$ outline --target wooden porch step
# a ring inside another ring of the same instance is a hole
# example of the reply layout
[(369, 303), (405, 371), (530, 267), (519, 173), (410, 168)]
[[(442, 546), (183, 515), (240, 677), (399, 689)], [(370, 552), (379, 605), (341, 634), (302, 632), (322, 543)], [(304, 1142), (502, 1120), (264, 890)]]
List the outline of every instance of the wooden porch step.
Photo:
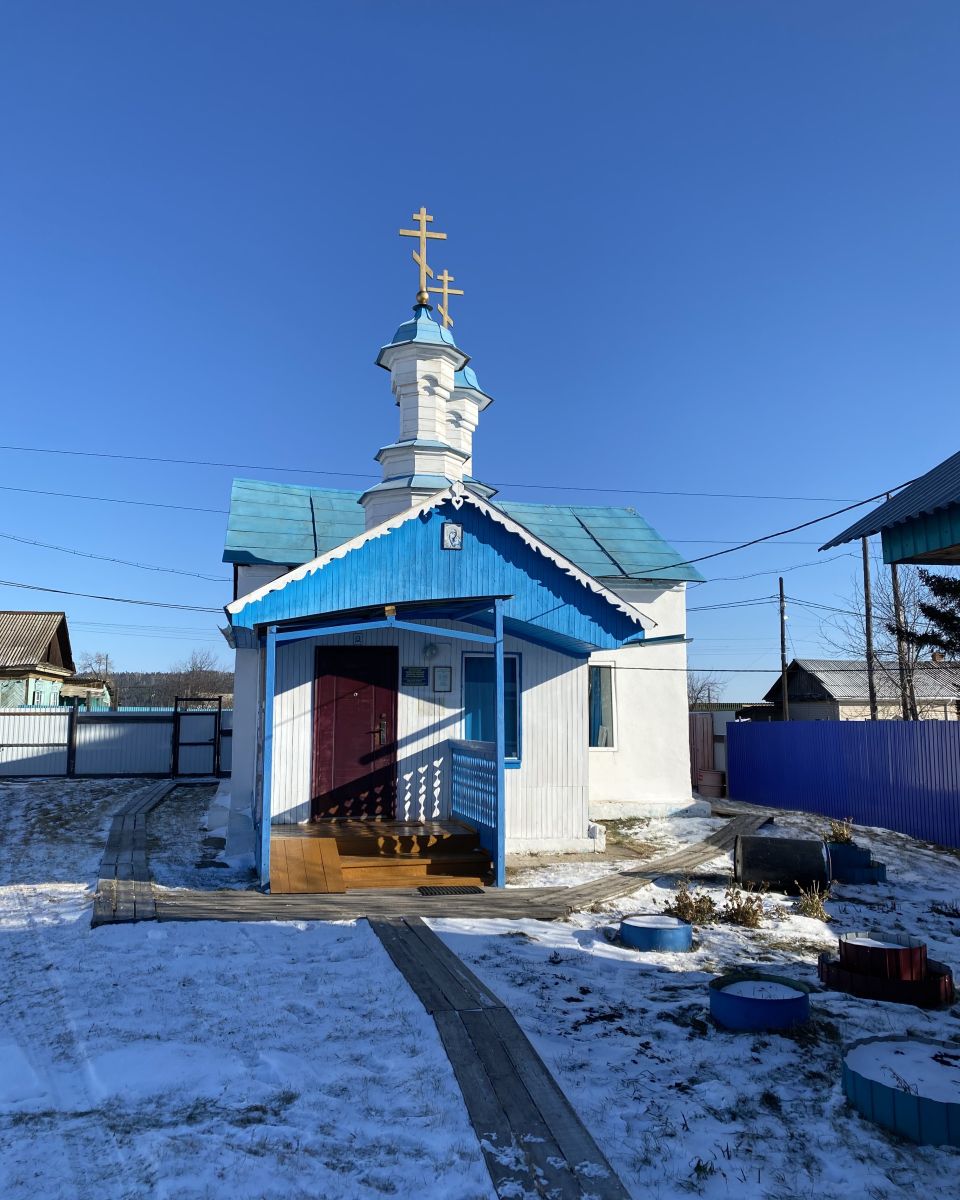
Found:
[[(406, 888), (412, 889), (422, 883), (428, 883), (432, 886), (473, 886), (483, 888), (490, 886), (489, 875), (431, 875), (433, 874), (406, 881)], [(405, 888), (403, 882), (390, 882), (377, 873), (375, 878), (364, 876), (348, 881), (348, 893), (361, 890), (380, 891), (387, 889)]]
[(416, 857), (441, 853), (465, 853), (478, 849), (479, 841), (476, 831), (468, 826), (455, 822), (411, 823), (394, 822), (330, 821), (289, 827), (283, 827), (283, 835), (302, 838), (335, 840), (341, 858), (353, 856)]
[(270, 890), (276, 894), (320, 894), (343, 893), (345, 889), (336, 842), (325, 839), (313, 840), (273, 836), (270, 842)]
[(490, 858), (483, 850), (464, 853), (447, 853), (421, 857), (346, 856), (340, 859), (340, 866), (345, 887), (355, 887), (359, 878), (379, 881), (374, 885), (382, 887), (400, 886), (407, 881), (416, 881), (437, 876), (451, 877), (468, 875), (486, 878), (490, 871)]

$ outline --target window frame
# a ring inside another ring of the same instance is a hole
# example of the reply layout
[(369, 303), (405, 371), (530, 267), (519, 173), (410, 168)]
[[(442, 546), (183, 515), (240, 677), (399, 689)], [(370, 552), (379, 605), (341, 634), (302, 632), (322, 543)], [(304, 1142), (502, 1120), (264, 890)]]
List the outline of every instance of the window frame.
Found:
[[(592, 752), (616, 752), (618, 748), (618, 708), (616, 688), (616, 673), (614, 663), (588, 663), (587, 694), (587, 716), (588, 750)], [(605, 669), (610, 672), (610, 695), (611, 717), (610, 731), (611, 735), (611, 744), (604, 746), (595, 746), (591, 743), (590, 716), (590, 673), (595, 669), (600, 670)]]
[[(522, 766), (523, 748), (523, 718), (522, 653), (513, 651), (504, 651), (504, 660), (511, 659), (516, 660), (517, 698), (517, 755), (513, 757), (504, 755), (504, 769), (518, 769)], [(466, 660), (471, 659), (484, 659), (493, 660), (495, 655), (473, 651), (463, 651), (461, 661), (461, 708), (464, 736), (466, 740), (466, 721), (467, 717), (466, 694)]]

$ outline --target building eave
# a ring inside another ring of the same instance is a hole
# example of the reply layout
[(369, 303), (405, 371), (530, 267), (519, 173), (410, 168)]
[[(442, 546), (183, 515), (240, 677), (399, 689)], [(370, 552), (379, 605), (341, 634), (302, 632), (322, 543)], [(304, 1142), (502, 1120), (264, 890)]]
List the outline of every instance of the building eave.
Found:
[(586, 589), (596, 594), (642, 629), (656, 627), (656, 622), (546, 544), (518, 522), (461, 484), (455, 484), (434, 493), (419, 504), (377, 525), (337, 547), (232, 602), (224, 608), (230, 620), (249, 605), (276, 591), (323, 568), (329, 563), (344, 557), (373, 539), (383, 536), (447, 502), (452, 502), (456, 509), (467, 502), (492, 520), (517, 536), (530, 548), (555, 565)]

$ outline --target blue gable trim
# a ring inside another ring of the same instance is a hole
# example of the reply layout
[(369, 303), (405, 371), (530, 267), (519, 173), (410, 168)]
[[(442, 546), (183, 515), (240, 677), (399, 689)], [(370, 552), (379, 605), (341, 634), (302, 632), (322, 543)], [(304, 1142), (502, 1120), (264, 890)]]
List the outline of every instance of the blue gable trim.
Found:
[[(374, 538), (321, 568), (264, 594), (230, 616), (234, 626), (247, 628), (372, 607), (481, 596), (507, 596), (502, 608), (506, 626), (524, 637), (523, 629), (551, 644), (580, 654), (594, 648), (614, 649), (642, 631), (640, 625), (603, 596), (590, 589), (469, 502), (457, 510), (448, 502)], [(463, 526), (463, 548), (458, 551), (441, 549), (440, 527), (448, 519)]]

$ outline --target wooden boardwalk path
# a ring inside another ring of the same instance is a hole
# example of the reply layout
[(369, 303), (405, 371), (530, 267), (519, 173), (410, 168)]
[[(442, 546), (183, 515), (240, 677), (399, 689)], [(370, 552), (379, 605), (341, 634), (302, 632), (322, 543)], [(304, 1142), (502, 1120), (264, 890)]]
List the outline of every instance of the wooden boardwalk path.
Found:
[(629, 1200), (629, 1194), (533, 1047), (505, 1006), (418, 917), (371, 917), (370, 924), (394, 962), (434, 1020), (458, 1082), (497, 1194), (502, 1198), (548, 1196), (563, 1200)]
[(162, 780), (144, 789), (116, 814), (113, 820), (100, 866), (91, 924), (95, 927), (101, 924), (153, 919), (157, 917), (153, 887), (146, 857), (146, 817), (177, 785), (175, 780)]
[(664, 875), (683, 875), (731, 848), (738, 834), (750, 834), (771, 819), (769, 813), (741, 811), (710, 837), (672, 854), (571, 887), (486, 889), (479, 894), (424, 896), (415, 888), (355, 890), (338, 894), (270, 893), (235, 889), (209, 890), (160, 888), (152, 882), (146, 856), (146, 816), (183, 781), (167, 779), (143, 789), (114, 817), (100, 867), (91, 925), (156, 919), (163, 921), (219, 920), (224, 921), (335, 920), (396, 917), (502, 918), (551, 920), (628, 895)]
[(407, 916), (560, 920), (569, 913), (628, 895), (663, 875), (683, 875), (731, 848), (737, 835), (753, 833), (770, 819), (767, 815), (735, 817), (708, 838), (670, 855), (572, 887), (486, 889), (482, 894), (451, 896), (422, 896), (414, 889), (354, 891), (338, 895), (285, 894), (235, 890), (208, 891), (155, 889), (157, 919), (164, 921), (203, 920), (342, 920), (369, 917)]
[(637, 890), (644, 883), (666, 875), (684, 875), (721, 854), (732, 850), (737, 836), (752, 834), (771, 820), (768, 814), (735, 816), (724, 826), (703, 840), (674, 853), (630, 869), (564, 889), (572, 908), (582, 908), (613, 900)]

